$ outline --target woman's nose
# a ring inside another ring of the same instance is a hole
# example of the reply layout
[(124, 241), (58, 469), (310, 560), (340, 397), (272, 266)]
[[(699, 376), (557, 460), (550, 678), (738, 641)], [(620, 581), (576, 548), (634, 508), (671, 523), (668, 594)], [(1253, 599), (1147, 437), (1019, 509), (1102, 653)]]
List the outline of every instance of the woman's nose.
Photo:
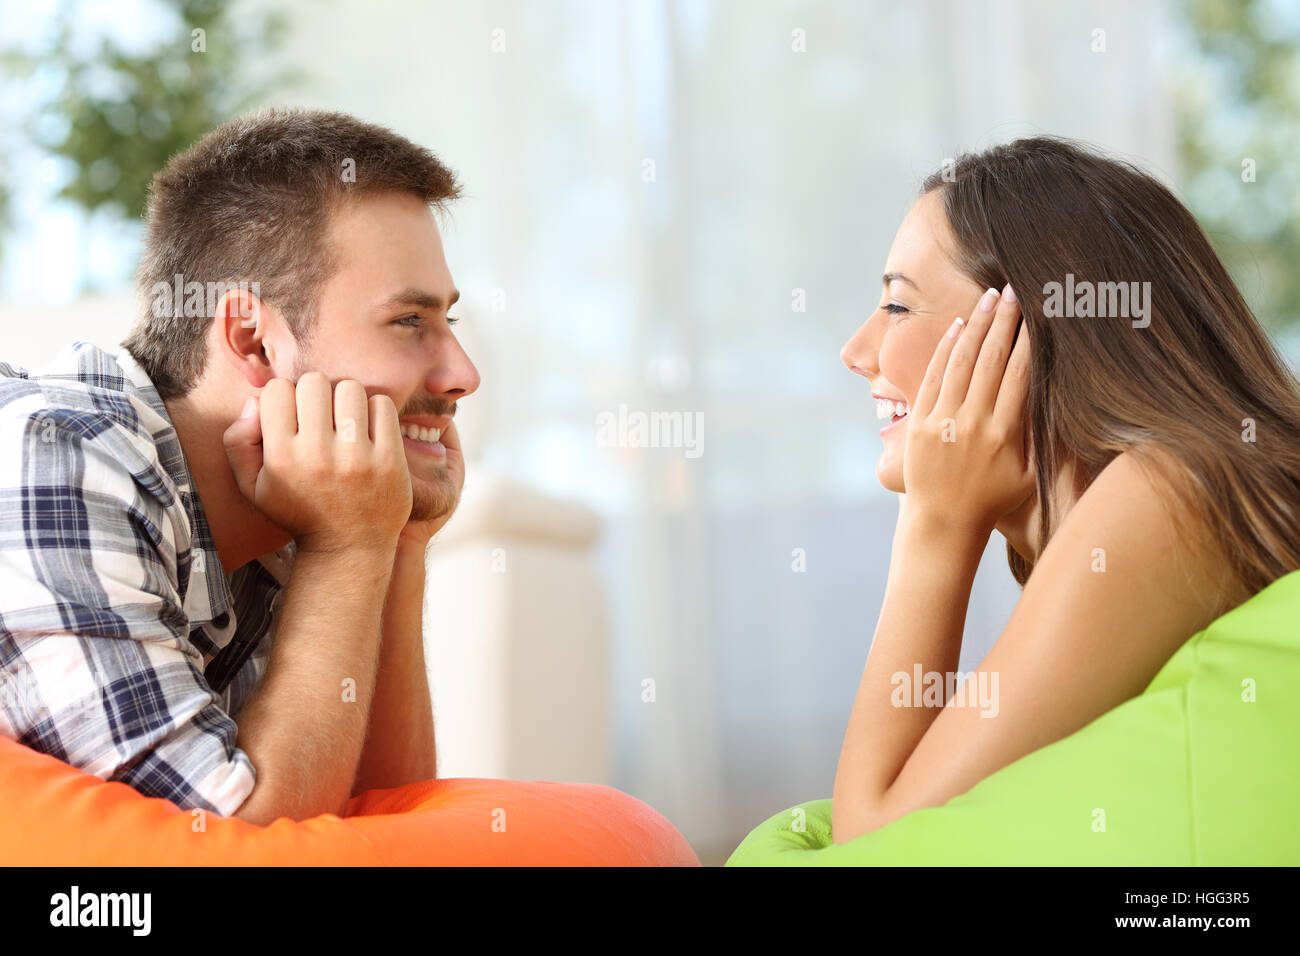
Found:
[(875, 374), (878, 349), (873, 339), (870, 319), (846, 342), (841, 351), (841, 361), (849, 370), (866, 377)]

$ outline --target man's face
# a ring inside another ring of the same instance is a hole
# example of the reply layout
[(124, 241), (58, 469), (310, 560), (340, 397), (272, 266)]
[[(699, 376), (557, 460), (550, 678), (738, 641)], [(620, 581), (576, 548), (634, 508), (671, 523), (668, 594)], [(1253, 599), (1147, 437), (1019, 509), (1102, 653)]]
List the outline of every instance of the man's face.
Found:
[[(339, 267), (321, 290), (313, 333), (305, 347), (300, 342), (294, 360), (294, 381), (305, 371), (323, 371), (333, 383), (348, 377), (363, 383), (369, 395), (386, 394), (394, 400), (402, 427), (413, 495), (411, 520), (424, 521), (445, 517), (455, 508), (464, 479), (464, 461), (453, 419), (457, 401), (477, 390), (479, 374), (453, 335), (446, 314), (458, 297), (431, 210), (410, 194), (385, 193), (351, 203), (333, 217), (329, 239)], [(441, 430), (440, 440), (430, 441), (430, 434), (412, 438), (411, 428)]]

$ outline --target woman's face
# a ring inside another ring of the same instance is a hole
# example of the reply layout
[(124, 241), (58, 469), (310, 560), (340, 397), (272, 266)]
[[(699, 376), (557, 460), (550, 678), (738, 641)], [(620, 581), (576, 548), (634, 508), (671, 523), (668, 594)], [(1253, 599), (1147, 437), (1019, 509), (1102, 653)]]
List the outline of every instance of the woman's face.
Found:
[[(845, 365), (868, 380), (880, 414), (890, 416), (881, 432), (884, 447), (876, 468), (878, 479), (887, 490), (904, 493), (903, 460), (907, 422), (906, 411), (914, 402), (926, 370), (937, 345), (956, 317), (969, 318), (985, 289), (960, 274), (946, 250), (951, 249), (951, 234), (942, 206), (940, 189), (921, 196), (899, 227), (887, 259), (879, 306), (844, 346), (840, 355)], [(883, 402), (904, 403), (904, 409)]]

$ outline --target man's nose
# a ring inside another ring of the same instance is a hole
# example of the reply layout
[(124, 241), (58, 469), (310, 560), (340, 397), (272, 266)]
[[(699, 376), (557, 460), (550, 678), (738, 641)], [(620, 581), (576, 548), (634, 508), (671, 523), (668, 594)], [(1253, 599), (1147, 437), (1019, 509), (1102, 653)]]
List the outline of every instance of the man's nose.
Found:
[(479, 373), (475, 366), (459, 343), (453, 336), (449, 336), (449, 342), (443, 360), (435, 372), (431, 373), (428, 385), (430, 390), (456, 400), (466, 397), (476, 391), (481, 381)]

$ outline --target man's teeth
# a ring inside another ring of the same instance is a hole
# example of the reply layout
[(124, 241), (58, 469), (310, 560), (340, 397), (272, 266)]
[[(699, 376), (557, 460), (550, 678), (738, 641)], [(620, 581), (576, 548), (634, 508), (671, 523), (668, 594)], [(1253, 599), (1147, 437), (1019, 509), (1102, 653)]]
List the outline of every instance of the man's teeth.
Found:
[(878, 418), (885, 419), (890, 419), (900, 415), (906, 415), (910, 409), (907, 403), (903, 402), (877, 398), (876, 401), (878, 414)]
[(435, 428), (423, 428), (413, 425), (402, 425), (402, 434), (407, 437), (417, 440), (429, 442), (437, 442), (440, 438), (442, 430)]

